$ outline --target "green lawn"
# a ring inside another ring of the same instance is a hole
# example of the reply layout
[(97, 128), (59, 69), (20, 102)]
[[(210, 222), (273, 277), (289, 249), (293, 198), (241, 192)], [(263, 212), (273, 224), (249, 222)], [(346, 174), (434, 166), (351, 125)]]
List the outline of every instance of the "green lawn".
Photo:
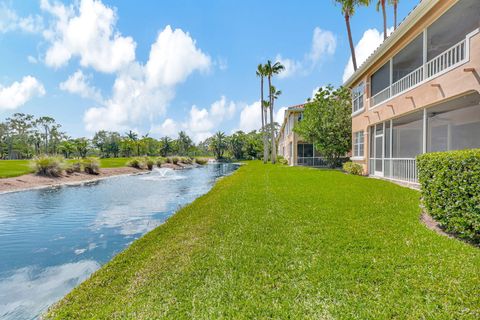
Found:
[(32, 172), (32, 171), (29, 165), (29, 161), (27, 160), (0, 160), (0, 178), (3, 178), (14, 177), (26, 174)]
[[(31, 162), (28, 160), (0, 160), (0, 178), (14, 177), (26, 174), (33, 172), (32, 171), (29, 164)], [(121, 167), (125, 166), (127, 162), (130, 158), (105, 158), (100, 160), (102, 168), (112, 168)], [(74, 160), (70, 159), (69, 162), (79, 161), (78, 160)]]
[(155, 319), (160, 318), (179, 319), (478, 319), (480, 315), (480, 250), (465, 243), (438, 235), (419, 222), (419, 193), (384, 181), (346, 175), (342, 172), (266, 165), (251, 161), (233, 175), (220, 180), (209, 193), (182, 209), (164, 224), (135, 242), (62, 300), (47, 316), (58, 319)]

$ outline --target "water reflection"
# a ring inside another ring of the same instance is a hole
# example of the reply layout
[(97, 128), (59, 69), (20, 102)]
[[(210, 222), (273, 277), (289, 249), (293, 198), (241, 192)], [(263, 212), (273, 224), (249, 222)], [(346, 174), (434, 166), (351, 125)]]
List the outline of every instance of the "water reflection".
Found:
[(79, 186), (61, 187), (0, 195), (0, 319), (33, 319), (43, 310), (66, 293), (137, 238), (159, 225), (180, 207), (189, 203), (209, 190), (217, 178), (232, 172), (237, 167), (229, 164), (215, 164), (199, 168), (177, 172), (170, 170), (156, 170), (148, 175), (113, 178)]

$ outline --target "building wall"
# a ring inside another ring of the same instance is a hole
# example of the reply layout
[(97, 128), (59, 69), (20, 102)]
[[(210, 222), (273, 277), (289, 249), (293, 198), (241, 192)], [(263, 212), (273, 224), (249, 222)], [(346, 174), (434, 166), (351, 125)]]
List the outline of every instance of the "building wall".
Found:
[(354, 160), (363, 165), (366, 173), (368, 172), (367, 163), (370, 142), (368, 129), (371, 125), (395, 118), (436, 105), (442, 102), (462, 96), (472, 92), (480, 92), (480, 33), (477, 33), (470, 38), (470, 60), (464, 64), (457, 67), (401, 94), (370, 109), (369, 93), (371, 89), (367, 86), (371, 75), (409, 42), (420, 34), (422, 30), (434, 21), (456, 1), (445, 0), (439, 2), (434, 11), (419, 22), (415, 27), (410, 30), (408, 35), (383, 57), (376, 62), (352, 87), (354, 87), (362, 81), (367, 84), (365, 87), (364, 102), (365, 110), (359, 114), (352, 117), (352, 134), (359, 131), (364, 131), (364, 160)]
[[(297, 122), (297, 119), (299, 112), (289, 112), (288, 117), (284, 119), (284, 123), (282, 126), (280, 133), (278, 147), (278, 154), (282, 156), (289, 161), (289, 165), (297, 165), (297, 144), (300, 139), (297, 133), (293, 132), (293, 128)], [(289, 117), (292, 117), (292, 121), (291, 124), (293, 124), (287, 132), (287, 125), (286, 121), (288, 121)]]

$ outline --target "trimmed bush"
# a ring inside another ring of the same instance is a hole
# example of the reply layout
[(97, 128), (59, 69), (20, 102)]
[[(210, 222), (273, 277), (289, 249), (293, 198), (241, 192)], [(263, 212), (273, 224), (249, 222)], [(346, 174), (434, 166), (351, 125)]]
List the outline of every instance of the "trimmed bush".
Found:
[(100, 162), (98, 158), (93, 157), (90, 157), (83, 159), (82, 163), (84, 172), (88, 174), (98, 175), (100, 172)]
[(282, 165), (288, 165), (288, 160), (283, 157), (284, 156), (279, 155), (278, 157), (277, 155), (277, 162)]
[(194, 160), (196, 161), (194, 162), (200, 165), (206, 165), (208, 163), (208, 159), (204, 158), (195, 158)]
[(151, 171), (152, 170), (155, 163), (152, 159), (148, 158), (147, 157), (144, 161), (145, 165), (146, 165), (147, 169)]
[(458, 237), (480, 244), (480, 149), (469, 150), (429, 153), (418, 156), (417, 163), (423, 203), (428, 213), (437, 220), (442, 227), (448, 232), (455, 233)]
[(346, 173), (354, 175), (363, 175), (363, 168), (360, 164), (349, 161), (350, 162), (345, 162), (343, 165), (343, 169)]
[(176, 164), (178, 163), (179, 159), (179, 158), (175, 156), (176, 157), (171, 157), (171, 163)]
[(192, 164), (192, 162), (193, 162), (191, 158), (187, 157), (180, 157), (179, 159), (179, 163), (180, 162), (184, 164)]
[(44, 156), (35, 157), (31, 163), (33, 169), (36, 174), (44, 176), (53, 177), (58, 177), (62, 175), (65, 165), (64, 158), (57, 156), (48, 156), (44, 155)]
[(127, 166), (139, 169), (143, 169), (145, 167), (144, 160), (144, 159), (137, 157), (134, 158), (127, 162)]
[(157, 167), (161, 167), (163, 164), (167, 162), (167, 158), (163, 157), (159, 157), (156, 159), (156, 163)]
[(73, 162), (75, 163), (68, 164), (65, 169), (65, 171), (69, 174), (71, 174), (77, 172), (81, 172), (82, 168), (82, 166), (80, 162)]

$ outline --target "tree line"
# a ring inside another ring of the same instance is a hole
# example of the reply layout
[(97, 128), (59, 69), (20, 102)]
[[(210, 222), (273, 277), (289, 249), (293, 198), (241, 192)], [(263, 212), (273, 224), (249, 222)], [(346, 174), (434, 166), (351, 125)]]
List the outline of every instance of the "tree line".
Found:
[[(0, 159), (30, 159), (36, 156), (45, 155), (62, 155), (66, 158), (96, 156), (104, 158), (110, 157), (161, 156), (165, 157), (173, 155), (184, 156), (214, 156), (218, 159), (262, 159), (263, 150), (262, 133), (255, 130), (248, 133), (237, 131), (229, 136), (219, 131), (211, 137), (197, 144), (184, 131), (180, 131), (176, 138), (165, 136), (159, 139), (151, 137), (147, 134), (141, 135), (136, 132), (130, 131), (123, 133), (112, 131), (101, 130), (95, 133), (91, 139), (85, 137), (75, 138), (68, 136), (66, 132), (62, 131), (62, 127), (54, 118), (45, 116), (36, 118), (32, 115), (21, 113), (15, 113), (0, 124)], [(274, 124), (274, 130), (278, 130), (278, 124)]]

